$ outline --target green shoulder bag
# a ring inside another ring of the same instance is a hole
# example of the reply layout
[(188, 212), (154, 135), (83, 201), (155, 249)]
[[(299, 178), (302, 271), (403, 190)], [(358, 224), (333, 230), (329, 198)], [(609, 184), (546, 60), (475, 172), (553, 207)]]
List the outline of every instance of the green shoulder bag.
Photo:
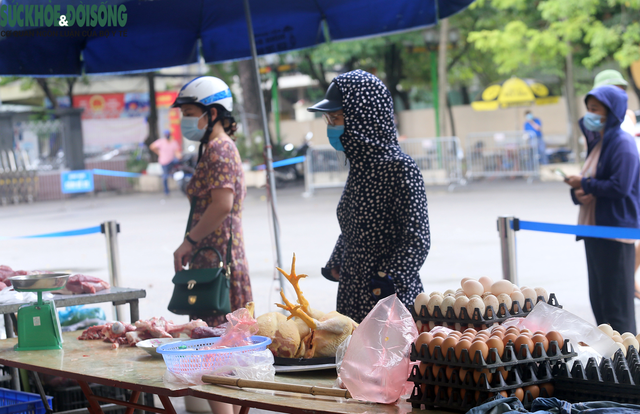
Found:
[[(192, 261), (203, 251), (212, 250), (217, 254), (219, 266), (214, 268), (196, 269), (188, 269), (177, 272), (172, 280), (174, 287), (173, 293), (167, 309), (171, 312), (177, 314), (213, 316), (225, 315), (231, 312), (229, 289), (230, 283), (232, 256), (232, 243), (233, 233), (231, 228), (229, 240), (227, 246), (226, 267), (219, 251), (213, 247), (202, 247), (195, 252), (191, 260)], [(192, 203), (187, 229), (191, 226), (193, 207), (196, 203), (195, 197)]]

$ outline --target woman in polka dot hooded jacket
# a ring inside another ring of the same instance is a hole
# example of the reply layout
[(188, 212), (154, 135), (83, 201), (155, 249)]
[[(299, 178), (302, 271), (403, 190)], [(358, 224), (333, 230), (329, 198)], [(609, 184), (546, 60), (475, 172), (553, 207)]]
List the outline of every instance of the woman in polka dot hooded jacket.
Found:
[(338, 138), (350, 163), (349, 175), (337, 211), (341, 232), (330, 259), (322, 272), (328, 280), (339, 281), (337, 311), (360, 323), (379, 300), (394, 293), (407, 306), (412, 306), (417, 295), (424, 291), (419, 272), (430, 250), (430, 236), (426, 194), (422, 174), (413, 160), (402, 151), (398, 143), (393, 118), (393, 102), (388, 89), (376, 76), (361, 70), (356, 70), (336, 77), (329, 89), (325, 100), (308, 109), (327, 113), (332, 118), (340, 117), (340, 105), (344, 118), (344, 133)]

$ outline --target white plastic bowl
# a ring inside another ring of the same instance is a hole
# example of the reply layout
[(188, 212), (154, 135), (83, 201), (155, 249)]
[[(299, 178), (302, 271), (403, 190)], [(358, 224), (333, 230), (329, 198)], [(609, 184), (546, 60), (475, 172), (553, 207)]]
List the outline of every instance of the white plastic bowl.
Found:
[(161, 355), (157, 353), (156, 349), (160, 346), (169, 343), (175, 342), (179, 342), (190, 339), (188, 338), (153, 338), (151, 339), (145, 340), (137, 343), (136, 346), (142, 349), (146, 352), (153, 357), (161, 357)]

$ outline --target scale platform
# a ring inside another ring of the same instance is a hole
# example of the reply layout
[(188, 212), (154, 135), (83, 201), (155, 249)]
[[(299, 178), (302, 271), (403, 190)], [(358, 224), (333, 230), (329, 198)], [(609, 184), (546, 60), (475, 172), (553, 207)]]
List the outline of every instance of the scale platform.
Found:
[(42, 292), (63, 289), (70, 274), (58, 273), (45, 274), (16, 276), (8, 278), (16, 291), (37, 293), (37, 302), (23, 305), (19, 308), (17, 317), (18, 343), (15, 348), (18, 351), (50, 350), (61, 349), (63, 343), (60, 324), (54, 301), (43, 301)]

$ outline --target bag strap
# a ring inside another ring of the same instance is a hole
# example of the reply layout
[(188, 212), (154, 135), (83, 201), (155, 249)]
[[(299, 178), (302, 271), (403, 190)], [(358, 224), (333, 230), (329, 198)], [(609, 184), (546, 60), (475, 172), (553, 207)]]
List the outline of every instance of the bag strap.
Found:
[[(231, 274), (232, 253), (233, 227), (233, 218), (231, 214), (228, 216), (230, 219), (230, 236), (227, 245), (226, 262), (226, 266), (225, 274), (227, 279), (229, 279)], [(185, 231), (185, 235), (190, 231), (192, 223), (194, 210), (198, 200), (196, 197), (192, 197), (188, 221), (187, 226)], [(192, 261), (202, 250), (211, 250), (215, 251), (218, 256), (220, 264), (222, 261), (222, 257), (219, 251), (213, 247), (202, 247), (196, 251), (192, 257)]]

